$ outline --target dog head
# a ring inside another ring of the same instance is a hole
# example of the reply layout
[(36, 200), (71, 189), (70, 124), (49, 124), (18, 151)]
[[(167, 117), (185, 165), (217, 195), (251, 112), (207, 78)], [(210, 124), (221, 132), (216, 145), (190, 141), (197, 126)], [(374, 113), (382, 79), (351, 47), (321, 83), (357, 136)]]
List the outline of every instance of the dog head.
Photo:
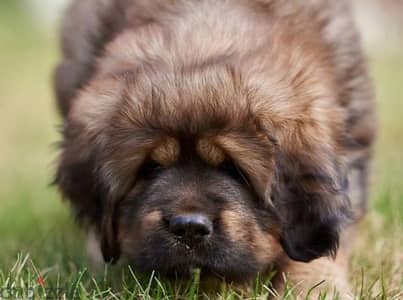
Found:
[[(121, 33), (107, 48), (105, 56), (99, 58), (91, 76), (65, 109), (64, 141), (56, 180), (62, 192), (71, 202), (79, 218), (98, 229), (105, 261), (116, 260), (122, 256), (141, 270), (158, 270), (164, 273), (186, 275), (193, 267), (200, 267), (204, 273), (221, 276), (231, 280), (242, 280), (264, 270), (284, 252), (293, 259), (306, 262), (322, 256), (335, 254), (338, 244), (340, 228), (350, 219), (350, 208), (346, 193), (347, 185), (343, 162), (343, 112), (336, 103), (337, 93), (327, 57), (313, 39), (305, 40), (302, 34), (286, 34), (273, 28), (273, 38), (253, 53), (234, 59), (224, 46), (197, 56), (180, 38), (174, 46), (160, 28), (149, 34), (154, 27), (150, 25), (143, 34)], [(191, 34), (192, 45), (198, 45), (197, 35)], [(57, 74), (59, 79), (64, 79), (63, 68)], [(244, 52), (248, 48), (241, 42)]]
[[(281, 119), (280, 112), (270, 111), (260, 102), (261, 96), (238, 77), (232, 68), (223, 67), (208, 67), (180, 75), (143, 70), (142, 76), (129, 73), (96, 79), (76, 98), (66, 123), (65, 142), (60, 162), (57, 181), (62, 191), (73, 203), (78, 215), (99, 227), (104, 256), (107, 261), (123, 256), (141, 270), (158, 270), (167, 274), (188, 274), (193, 267), (200, 267), (204, 272), (222, 276), (232, 280), (239, 280), (263, 270), (279, 256), (283, 248), (291, 258), (303, 261), (334, 253), (337, 247), (339, 226), (348, 215), (348, 204), (343, 191), (342, 175), (339, 162), (331, 141), (327, 143), (316, 135), (323, 127)], [(180, 81), (180, 88), (174, 87)]]
[[(280, 247), (276, 240), (279, 226), (276, 215), (264, 198), (269, 194), (274, 172), (274, 155), (275, 141), (265, 130), (250, 110), (247, 97), (240, 89), (240, 84), (229, 69), (208, 68), (196, 73), (189, 73), (183, 79), (180, 95), (168, 88), (179, 78), (167, 74), (149, 73), (143, 79), (136, 75), (136, 80), (129, 74), (101, 80), (85, 90), (78, 98), (71, 112), (65, 132), (65, 145), (59, 168), (58, 181), (63, 191), (76, 205), (79, 215), (90, 216), (99, 227), (102, 238), (102, 248), (106, 260), (115, 259), (121, 254), (142, 271), (156, 269), (167, 274), (176, 273), (185, 274), (195, 267), (201, 267), (205, 272), (224, 276), (233, 280), (241, 279), (240, 274), (257, 274), (280, 254)], [(207, 86), (195, 91), (194, 81), (211, 78)], [(229, 104), (236, 97), (240, 106)], [(149, 84), (148, 78), (153, 78), (153, 85)]]

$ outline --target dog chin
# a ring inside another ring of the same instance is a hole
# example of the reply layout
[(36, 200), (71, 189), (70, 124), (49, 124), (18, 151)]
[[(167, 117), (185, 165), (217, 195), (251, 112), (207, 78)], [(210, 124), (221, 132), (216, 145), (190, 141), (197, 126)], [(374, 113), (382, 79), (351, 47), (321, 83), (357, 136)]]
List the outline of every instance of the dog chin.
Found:
[(212, 263), (201, 262), (197, 259), (190, 259), (186, 262), (170, 266), (168, 269), (159, 269), (155, 270), (151, 265), (146, 266), (144, 265), (140, 266), (136, 264), (133, 265), (136, 270), (140, 270), (141, 273), (148, 274), (154, 271), (167, 279), (174, 280), (182, 279), (183, 280), (189, 279), (197, 273), (199, 273), (200, 279), (205, 280), (217, 279), (221, 281), (239, 283), (243, 283), (257, 275), (257, 271), (238, 269), (237, 266), (227, 267), (223, 268)]
[[(259, 271), (257, 265), (253, 263), (253, 259), (246, 260), (246, 258), (239, 257), (232, 260), (230, 257), (225, 257), (223, 253), (207, 253), (203, 255), (199, 254), (195, 251), (189, 249), (159, 256), (154, 253), (142, 254), (135, 259), (132, 264), (136, 269), (143, 273), (149, 273), (153, 271), (157, 271), (161, 275), (169, 279), (188, 279), (196, 272), (200, 272), (201, 279), (216, 279), (239, 283), (244, 282), (248, 279), (256, 276)], [(144, 255), (153, 257), (153, 260), (144, 259)]]

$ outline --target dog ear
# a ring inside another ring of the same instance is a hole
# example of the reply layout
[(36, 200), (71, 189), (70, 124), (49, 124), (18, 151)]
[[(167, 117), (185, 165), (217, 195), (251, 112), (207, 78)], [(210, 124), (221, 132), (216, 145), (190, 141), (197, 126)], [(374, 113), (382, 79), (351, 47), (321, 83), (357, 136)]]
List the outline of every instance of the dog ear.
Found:
[(118, 236), (117, 227), (116, 220), (117, 222), (116, 211), (116, 201), (108, 201), (105, 206), (103, 214), (103, 219), (101, 227), (101, 249), (105, 262), (109, 262), (114, 263), (119, 259), (120, 255), (120, 248), (119, 243), (117, 238)]
[(97, 178), (95, 163), (97, 156), (95, 152), (88, 149), (80, 149), (80, 144), (74, 134), (73, 130), (67, 130), (67, 125), (64, 134), (65, 140), (60, 157), (56, 176), (54, 182), (59, 188), (64, 197), (69, 200), (78, 221), (85, 226), (95, 226), (100, 235), (101, 243), (101, 249), (106, 262), (116, 262), (119, 257), (119, 246), (117, 240), (117, 230), (115, 225), (116, 219), (116, 201), (112, 201), (106, 190)]
[(105, 262), (116, 262), (119, 258), (120, 254), (119, 245), (117, 239), (116, 216), (115, 202), (104, 199), (106, 194), (102, 191), (102, 187), (95, 183), (93, 164), (92, 160), (80, 161), (68, 161), (71, 159), (62, 159), (59, 166), (55, 182), (59, 187), (64, 197), (68, 199), (71, 203), (74, 211), (79, 222), (85, 225), (95, 225), (100, 233), (101, 247)]
[(277, 180), (272, 190), (272, 198), (277, 210), (282, 227), (280, 241), (285, 251), (289, 257), (295, 260), (305, 262), (324, 256), (335, 256), (339, 243), (339, 233), (342, 227), (351, 220), (352, 215), (349, 201), (347, 194), (348, 182), (335, 156), (328, 153), (301, 152), (296, 155), (287, 157), (279, 155), (276, 159)]
[(101, 222), (101, 218), (102, 212), (100, 208), (102, 202), (100, 193), (93, 176), (93, 172), (94, 164), (93, 159), (79, 159), (77, 154), (68, 147), (65, 147), (61, 154), (54, 183), (58, 186), (64, 198), (70, 201), (76, 216), (79, 222), (85, 224), (94, 224), (98, 227)]

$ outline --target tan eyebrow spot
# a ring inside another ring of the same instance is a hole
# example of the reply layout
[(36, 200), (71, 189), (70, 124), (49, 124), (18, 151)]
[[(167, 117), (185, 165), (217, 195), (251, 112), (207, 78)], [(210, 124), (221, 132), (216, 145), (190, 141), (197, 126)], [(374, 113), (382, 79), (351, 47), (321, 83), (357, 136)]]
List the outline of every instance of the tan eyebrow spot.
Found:
[(159, 163), (163, 166), (169, 166), (173, 164), (178, 160), (180, 151), (180, 147), (179, 144), (176, 139), (175, 139), (171, 137), (167, 137), (164, 141), (163, 143), (162, 143), (152, 151), (151, 155), (151, 159), (152, 159)]
[(143, 217), (142, 222), (142, 226), (144, 230), (150, 230), (154, 227), (160, 222), (162, 218), (162, 214), (160, 210), (155, 210), (148, 213)]
[(246, 214), (242, 214), (242, 209), (226, 209), (221, 212), (221, 221), (223, 228), (223, 230), (234, 243), (237, 243), (249, 248), (258, 261), (264, 263), (271, 262), (277, 258), (281, 254), (282, 249), (275, 237), (276, 233), (274, 232), (264, 232), (252, 218)]
[(208, 163), (214, 166), (217, 166), (223, 162), (224, 162), (225, 158), (225, 153), (209, 139), (200, 139), (197, 145), (197, 150), (199, 155)]

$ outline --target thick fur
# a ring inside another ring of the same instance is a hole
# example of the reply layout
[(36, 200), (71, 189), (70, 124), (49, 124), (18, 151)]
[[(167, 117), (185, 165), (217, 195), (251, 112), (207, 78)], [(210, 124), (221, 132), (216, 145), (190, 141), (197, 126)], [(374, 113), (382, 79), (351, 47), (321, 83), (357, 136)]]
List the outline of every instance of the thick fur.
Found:
[[(61, 113), (65, 117), (63, 140), (56, 181), (62, 192), (70, 201), (80, 220), (98, 230), (105, 260), (117, 260), (121, 254), (140, 269), (184, 273), (190, 264), (234, 280), (242, 272), (252, 275), (276, 264), (283, 271), (307, 268), (311, 265), (300, 263), (294, 268), (293, 261), (309, 262), (324, 256), (335, 256), (345, 229), (364, 214), (367, 200), (367, 171), (375, 132), (372, 90), (366, 67), (347, 1), (314, 0), (288, 1), (266, 0), (178, 1), (112, 0), (80, 0), (74, 2), (66, 14), (62, 34), (63, 60), (55, 72), (55, 88)], [(164, 233), (163, 218), (183, 210), (203, 211), (217, 219), (219, 236), (188, 261)], [(162, 166), (157, 175), (147, 168), (151, 160)], [(222, 199), (219, 205), (211, 198)]]

